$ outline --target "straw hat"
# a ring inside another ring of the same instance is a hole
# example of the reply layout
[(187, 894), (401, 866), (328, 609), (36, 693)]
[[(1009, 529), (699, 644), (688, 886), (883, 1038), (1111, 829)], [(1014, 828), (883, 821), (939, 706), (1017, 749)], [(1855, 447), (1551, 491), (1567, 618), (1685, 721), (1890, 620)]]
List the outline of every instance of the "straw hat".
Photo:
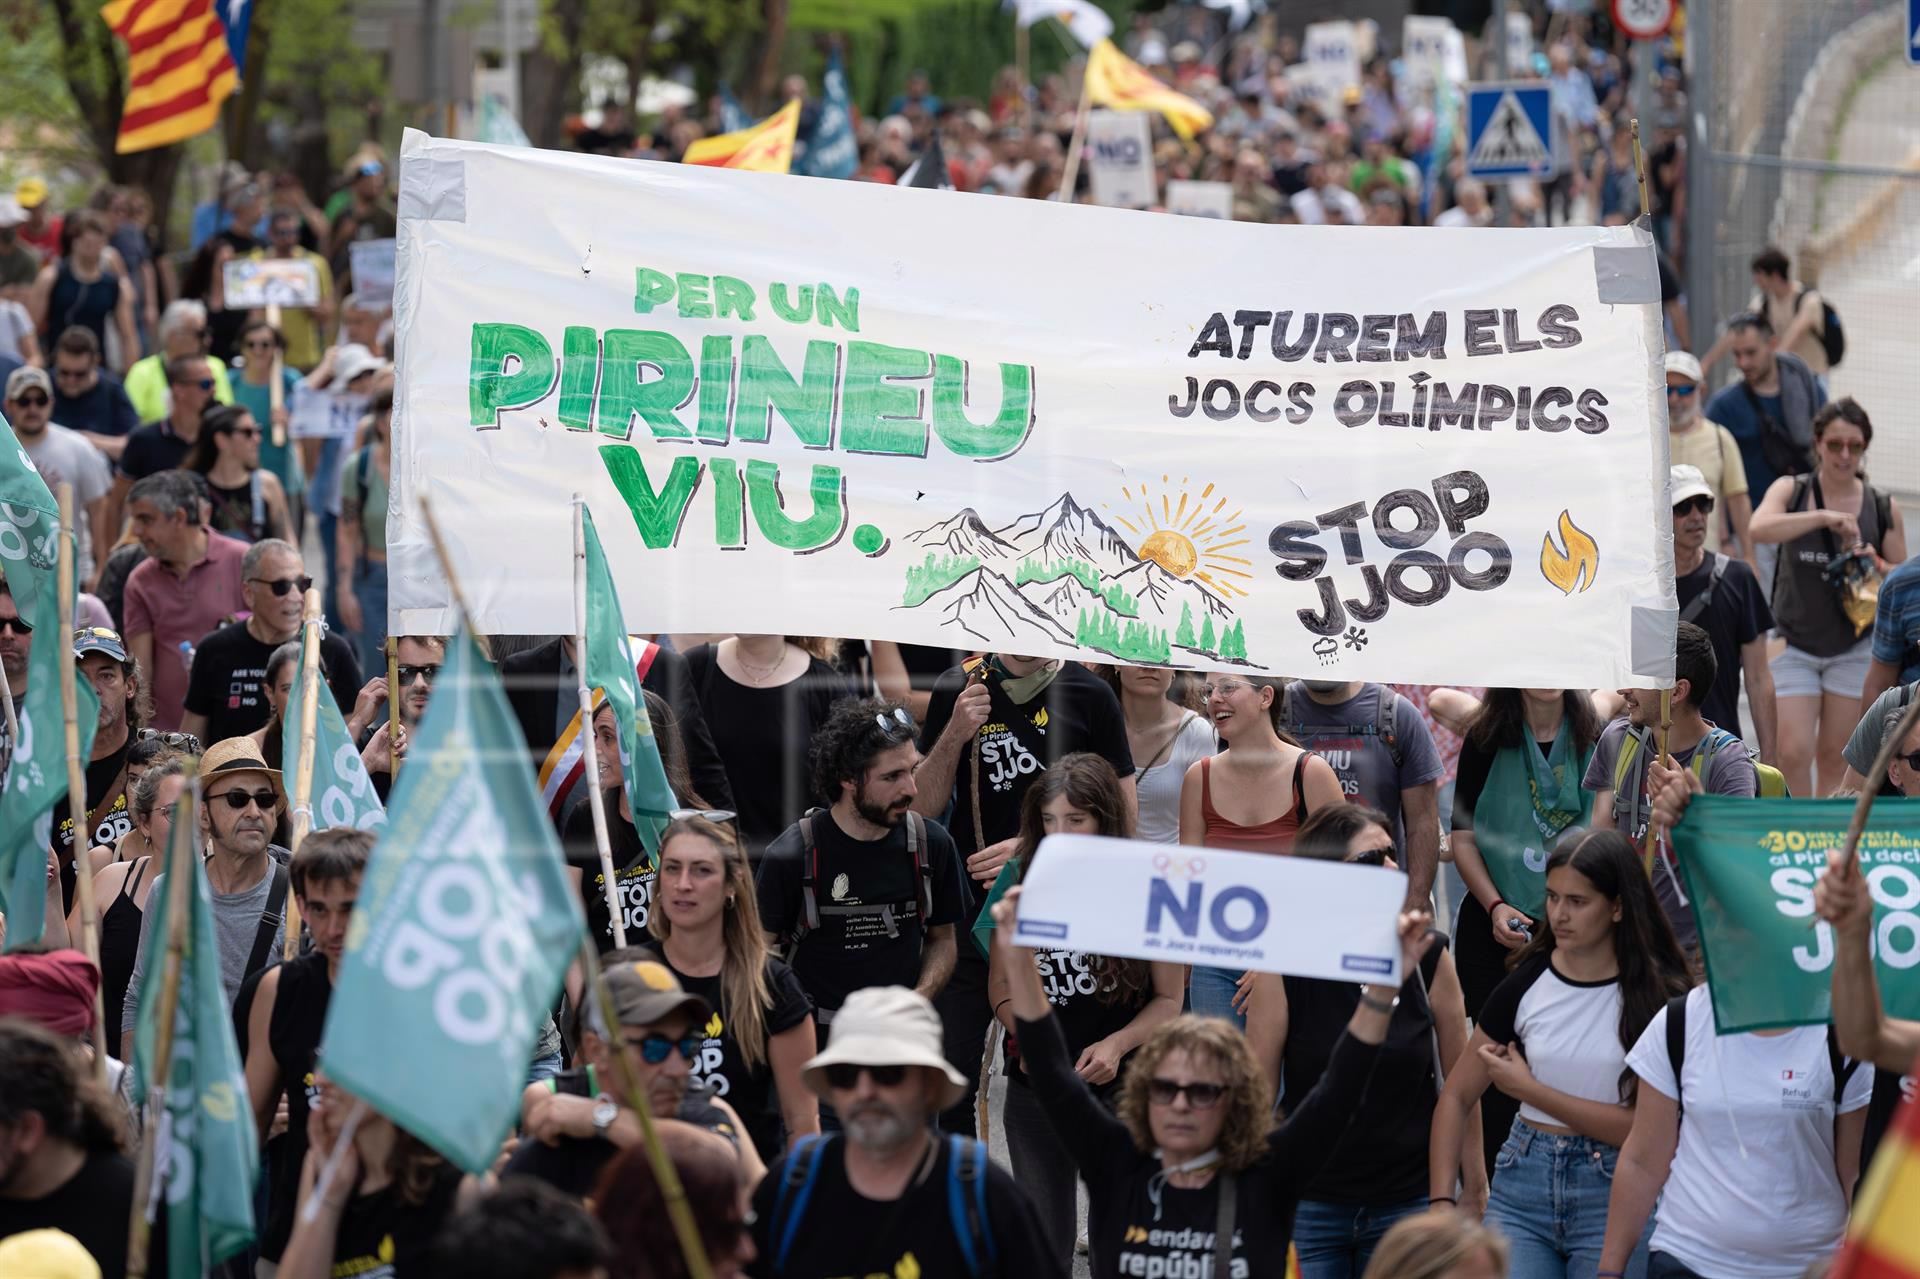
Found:
[(257, 774), (265, 776), (271, 784), (281, 804), (288, 803), (281, 773), (267, 766), (257, 744), (248, 736), (227, 738), (210, 746), (201, 758), (200, 773), (203, 784), (209, 784), (220, 777), (235, 774)]

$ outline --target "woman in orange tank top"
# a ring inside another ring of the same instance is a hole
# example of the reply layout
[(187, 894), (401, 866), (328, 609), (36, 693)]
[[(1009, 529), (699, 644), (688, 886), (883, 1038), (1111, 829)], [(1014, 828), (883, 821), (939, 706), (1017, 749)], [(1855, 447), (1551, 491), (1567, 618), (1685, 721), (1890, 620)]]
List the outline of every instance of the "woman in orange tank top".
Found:
[[(1181, 797), (1180, 843), (1246, 852), (1288, 853), (1299, 825), (1313, 810), (1344, 799), (1339, 780), (1328, 762), (1295, 744), (1279, 727), (1278, 715), (1282, 680), (1259, 677), (1217, 676), (1207, 687), (1207, 712), (1226, 749), (1189, 767)], [(1234, 970), (1194, 967), (1190, 980), (1189, 1004), (1193, 1012), (1245, 1022), (1235, 1005), (1243, 974)]]

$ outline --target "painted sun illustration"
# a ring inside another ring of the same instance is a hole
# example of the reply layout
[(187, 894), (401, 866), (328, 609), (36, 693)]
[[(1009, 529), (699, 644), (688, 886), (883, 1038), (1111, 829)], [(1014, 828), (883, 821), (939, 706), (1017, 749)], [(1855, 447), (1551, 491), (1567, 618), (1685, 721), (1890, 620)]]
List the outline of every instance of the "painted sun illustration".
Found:
[(1251, 560), (1240, 550), (1250, 544), (1240, 508), (1229, 511), (1229, 501), (1209, 482), (1196, 494), (1187, 475), (1176, 481), (1164, 473), (1157, 485), (1150, 481), (1122, 487), (1121, 492), (1127, 505), (1118, 510), (1107, 504), (1117, 522), (1138, 540), (1138, 554), (1177, 578), (1197, 580), (1226, 597), (1248, 595), (1245, 584), (1252, 581)]

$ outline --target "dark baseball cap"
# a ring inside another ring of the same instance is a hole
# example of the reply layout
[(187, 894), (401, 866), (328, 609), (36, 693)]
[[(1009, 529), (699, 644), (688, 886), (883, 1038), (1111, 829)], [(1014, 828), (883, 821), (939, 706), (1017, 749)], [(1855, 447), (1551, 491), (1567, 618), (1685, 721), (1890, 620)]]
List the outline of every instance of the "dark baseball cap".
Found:
[(623, 1027), (649, 1026), (684, 1010), (697, 1024), (703, 1024), (712, 1014), (711, 1006), (701, 996), (685, 991), (672, 971), (656, 960), (643, 960), (614, 964), (605, 968), (603, 976), (616, 1016)]
[(119, 662), (125, 663), (130, 659), (121, 636), (109, 628), (95, 626), (78, 628), (73, 634), (74, 656), (78, 658), (90, 653), (102, 653)]

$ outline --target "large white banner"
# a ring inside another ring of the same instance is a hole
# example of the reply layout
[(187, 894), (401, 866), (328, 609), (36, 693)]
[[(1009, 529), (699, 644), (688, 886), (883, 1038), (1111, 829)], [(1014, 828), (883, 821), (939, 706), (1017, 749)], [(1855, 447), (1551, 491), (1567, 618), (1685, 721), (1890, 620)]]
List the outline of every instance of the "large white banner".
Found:
[(1023, 946), (1389, 985), (1402, 982), (1397, 923), (1408, 881), (1401, 870), (1068, 833), (1043, 839), (1024, 880), (1013, 940)]
[(572, 614), (569, 497), (582, 492), (595, 513), (633, 630), (832, 634), (1023, 654), (1411, 682), (1570, 686), (1666, 683), (1674, 624), (1657, 282), (1649, 236), (1639, 229), (1461, 230), (1251, 226), (1120, 210), (502, 148), (408, 134), (403, 151), (396, 307), (400, 366), (389, 542), (395, 633), (448, 632), (453, 616), (416, 504), (430, 494), (483, 630), (551, 634)]

